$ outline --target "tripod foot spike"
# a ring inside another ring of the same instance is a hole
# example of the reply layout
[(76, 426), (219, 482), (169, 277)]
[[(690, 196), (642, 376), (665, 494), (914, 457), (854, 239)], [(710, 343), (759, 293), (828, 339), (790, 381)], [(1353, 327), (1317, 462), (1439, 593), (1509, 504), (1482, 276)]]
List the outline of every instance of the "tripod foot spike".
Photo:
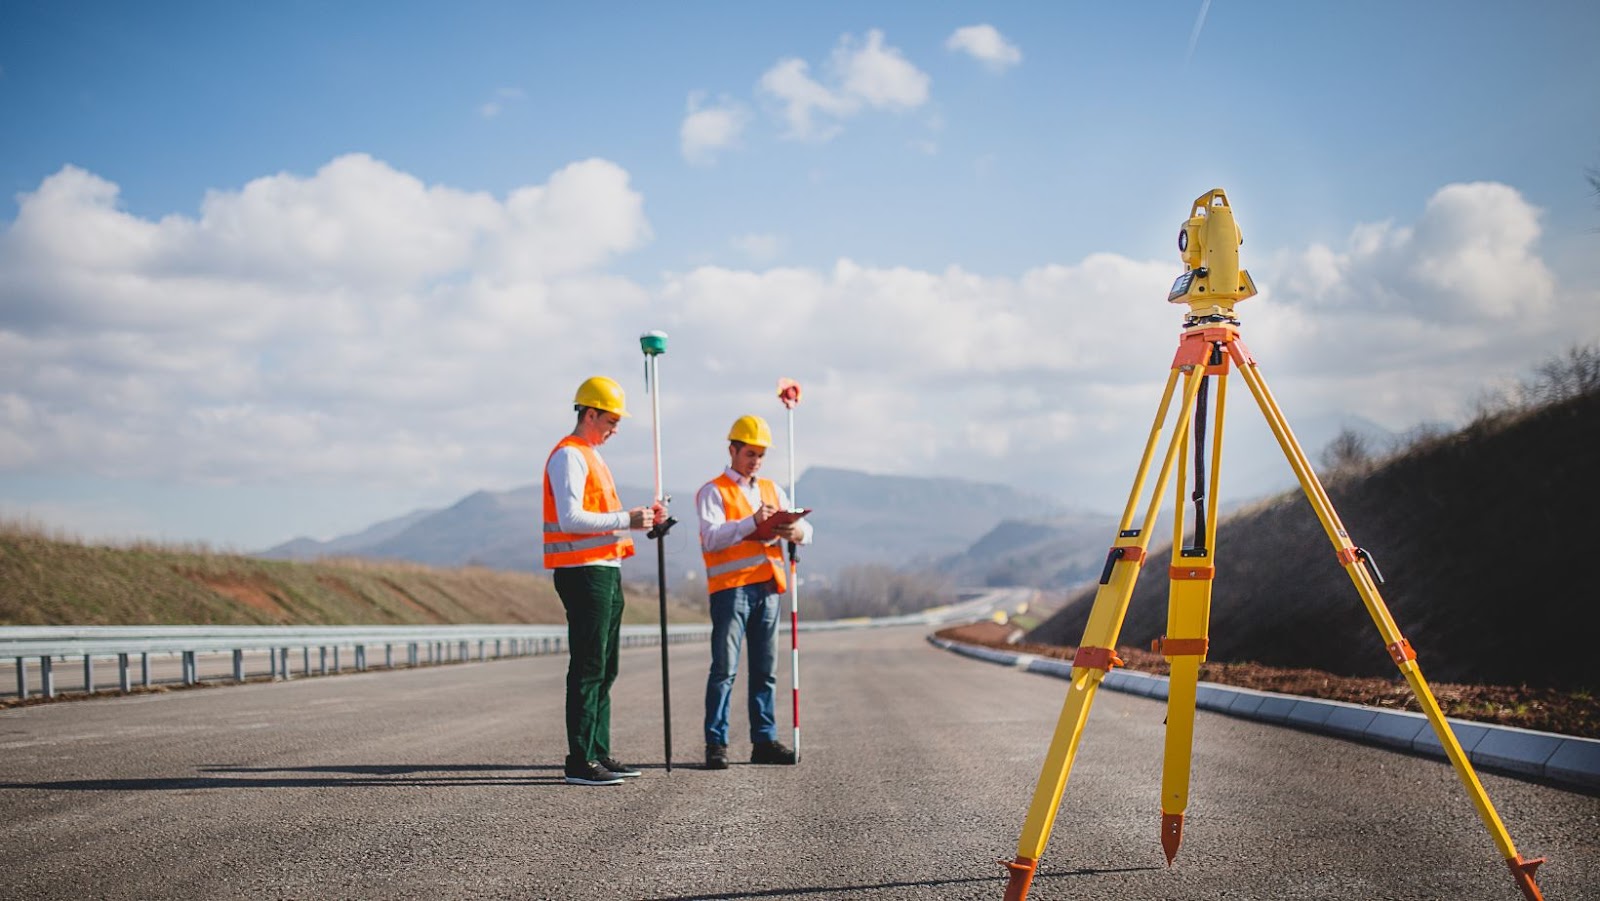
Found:
[(1024, 901), (1027, 897), (1037, 866), (1038, 860), (1019, 855), (1014, 861), (1001, 861), (1002, 865), (1009, 870), (1010, 876), (1005, 895), (1003, 901)]
[(1528, 901), (1543, 901), (1543, 896), (1534, 879), (1535, 870), (1546, 861), (1543, 857), (1525, 861), (1520, 854), (1507, 859), (1507, 863), (1512, 871), (1514, 880)]
[(1184, 815), (1163, 813), (1161, 827), (1161, 843), (1169, 868), (1179, 849), (1182, 839)]

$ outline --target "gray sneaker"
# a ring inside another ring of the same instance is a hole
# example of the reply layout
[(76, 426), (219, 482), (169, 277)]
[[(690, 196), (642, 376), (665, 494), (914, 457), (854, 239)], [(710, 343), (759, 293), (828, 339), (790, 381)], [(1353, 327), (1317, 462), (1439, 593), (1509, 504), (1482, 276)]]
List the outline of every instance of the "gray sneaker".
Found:
[(607, 769), (598, 761), (588, 761), (580, 765), (575, 766), (569, 763), (565, 767), (565, 782), (569, 784), (593, 786), (622, 784), (623, 778)]

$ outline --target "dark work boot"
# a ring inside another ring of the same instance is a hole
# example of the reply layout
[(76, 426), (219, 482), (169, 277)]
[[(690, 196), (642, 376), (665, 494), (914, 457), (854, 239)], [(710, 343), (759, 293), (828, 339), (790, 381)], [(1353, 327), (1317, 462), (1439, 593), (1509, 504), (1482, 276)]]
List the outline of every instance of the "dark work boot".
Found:
[(774, 741), (758, 742), (754, 744), (752, 753), (751, 762), (755, 764), (793, 765), (798, 761), (795, 752), (778, 741)]
[(706, 769), (718, 770), (729, 768), (726, 745), (708, 743), (706, 747)]

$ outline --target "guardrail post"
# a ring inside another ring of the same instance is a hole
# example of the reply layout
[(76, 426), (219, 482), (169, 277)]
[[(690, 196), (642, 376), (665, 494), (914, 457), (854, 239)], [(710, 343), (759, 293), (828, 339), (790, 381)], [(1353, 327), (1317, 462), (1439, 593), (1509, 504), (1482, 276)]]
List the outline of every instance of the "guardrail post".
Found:
[(119, 688), (122, 693), (126, 694), (131, 691), (131, 685), (129, 665), (129, 653), (118, 653)]
[(52, 660), (49, 656), (43, 656), (40, 658), (41, 664), (41, 676), (43, 693), (46, 698), (55, 698), (55, 693)]
[(302, 674), (306, 676), (311, 676), (310, 650), (309, 646), (302, 647)]
[(277, 649), (272, 648), (268, 648), (269, 676), (273, 681), (277, 681), (278, 677), (278, 660)]
[(83, 658), (84, 688), (86, 694), (94, 694), (92, 656), (86, 653)]
[(332, 648), (333, 652), (333, 671), (338, 674), (341, 670), (341, 649), (337, 644)]
[(486, 659), (485, 654), (486, 641), (481, 638), (478, 642), (478, 659), (480, 662)]
[(287, 681), (291, 678), (289, 660), (289, 648), (285, 647), (279, 650), (280, 661), (279, 670), (280, 675), (283, 680)]
[(22, 657), (15, 658), (18, 693), (19, 700), (26, 700), (28, 697), (28, 682), (26, 666), (26, 658)]
[(418, 660), (418, 648), (416, 642), (412, 642), (407, 644), (407, 652), (408, 666), (413, 668), (417, 666)]
[(244, 665), (243, 660), (243, 649), (234, 649), (232, 653), (233, 655), (233, 673), (234, 681), (241, 683), (245, 681)]
[(328, 670), (327, 663), (327, 647), (321, 646), (319, 649), (319, 675), (326, 675)]
[(141, 660), (141, 686), (147, 688), (151, 685), (151, 680), (148, 651), (140, 654)]
[(182, 661), (183, 683), (186, 685), (193, 685), (198, 681), (197, 672), (197, 665), (194, 651), (184, 651), (182, 654)]
[(354, 650), (355, 658), (355, 665), (358, 671), (364, 671), (366, 668), (366, 660), (365, 645), (356, 645)]

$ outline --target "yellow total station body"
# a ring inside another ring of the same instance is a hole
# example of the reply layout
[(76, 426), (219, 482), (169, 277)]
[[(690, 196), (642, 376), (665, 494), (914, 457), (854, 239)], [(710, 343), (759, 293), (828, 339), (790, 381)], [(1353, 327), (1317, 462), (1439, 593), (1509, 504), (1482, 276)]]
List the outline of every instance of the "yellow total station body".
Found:
[(1188, 304), (1194, 316), (1231, 316), (1234, 304), (1257, 294), (1250, 274), (1239, 266), (1239, 249), (1243, 239), (1224, 191), (1218, 187), (1202, 195), (1193, 202), (1189, 217), (1180, 229), (1178, 247), (1186, 270), (1175, 282), (1168, 296), (1168, 302)]

